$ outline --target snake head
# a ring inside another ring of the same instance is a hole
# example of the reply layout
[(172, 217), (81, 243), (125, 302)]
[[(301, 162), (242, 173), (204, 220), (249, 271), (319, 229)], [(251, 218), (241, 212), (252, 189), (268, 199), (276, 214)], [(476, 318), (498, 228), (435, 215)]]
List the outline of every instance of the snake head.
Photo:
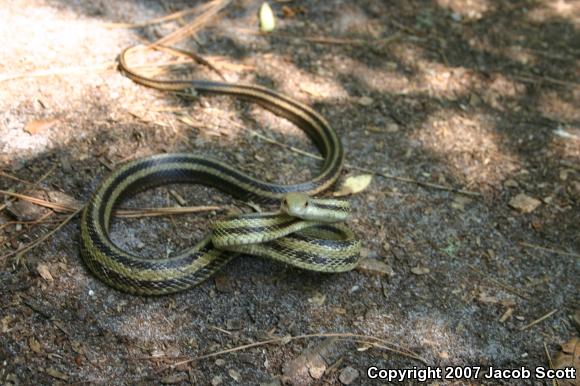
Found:
[(324, 222), (331, 222), (344, 221), (348, 215), (349, 209), (348, 202), (340, 200), (328, 199), (318, 199), (311, 197), (304, 193), (295, 192), (286, 194), (283, 199), (281, 205), (281, 211), (291, 216), (306, 220)]

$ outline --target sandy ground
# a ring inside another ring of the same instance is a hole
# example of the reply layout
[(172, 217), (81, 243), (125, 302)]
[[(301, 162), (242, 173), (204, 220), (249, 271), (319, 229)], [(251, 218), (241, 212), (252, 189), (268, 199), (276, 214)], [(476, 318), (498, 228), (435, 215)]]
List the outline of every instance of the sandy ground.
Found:
[[(391, 177), (375, 176), (369, 188), (350, 199), (355, 210), (349, 225), (363, 239), (363, 257), (382, 267), (382, 274), (361, 269), (338, 275), (317, 275), (248, 256), (235, 260), (214, 278), (182, 294), (157, 298), (132, 297), (107, 287), (87, 272), (79, 256), (78, 219), (74, 219), (37, 248), (17, 259), (12, 256), (0, 259), (0, 384), (326, 384), (383, 384), (365, 377), (368, 366), (390, 369), (456, 365), (535, 368), (546, 365), (578, 331), (578, 291), (580, 236), (580, 7), (573, 1), (294, 1), (273, 3), (280, 37), (256, 35), (258, 2), (246, 0), (232, 3), (212, 26), (180, 46), (198, 52), (217, 66), (229, 80), (266, 85), (312, 105), (332, 123), (344, 142), (348, 165), (342, 177), (358, 175), (364, 167)], [(166, 152), (195, 151), (231, 162), (261, 178), (279, 182), (296, 182), (311, 177), (320, 163), (255, 137), (255, 132), (310, 152), (316, 152), (305, 136), (291, 124), (259, 108), (222, 97), (189, 99), (140, 87), (114, 70), (115, 58), (124, 47), (163, 37), (180, 25), (179, 21), (140, 29), (108, 28), (107, 23), (140, 22), (199, 4), (185, 1), (3, 1), (0, 10), (0, 189), (24, 193), (60, 191), (82, 203), (114, 165), (134, 157)], [(112, 225), (115, 243), (148, 256), (165, 256), (194, 243), (205, 233), (208, 221), (222, 213), (154, 218), (120, 219)], [(0, 216), (0, 256), (11, 254), (52, 230), (67, 215), (39, 210), (27, 216), (18, 212), (18, 201), (5, 195)], [(272, 338), (326, 333), (361, 334), (390, 341), (388, 347), (325, 337), (287, 340), (171, 367), (176, 362)], [(225, 194), (203, 187), (171, 186), (190, 205), (214, 204), (249, 209)], [(172, 206), (179, 204), (168, 187), (140, 194), (125, 205), (137, 207)], [(520, 383), (514, 380), (483, 380), (433, 380), (434, 384)], [(217, 78), (210, 70), (197, 66), (189, 76)], [(469, 192), (465, 194), (439, 189), (440, 185)], [(422, 360), (392, 349), (414, 351)]]

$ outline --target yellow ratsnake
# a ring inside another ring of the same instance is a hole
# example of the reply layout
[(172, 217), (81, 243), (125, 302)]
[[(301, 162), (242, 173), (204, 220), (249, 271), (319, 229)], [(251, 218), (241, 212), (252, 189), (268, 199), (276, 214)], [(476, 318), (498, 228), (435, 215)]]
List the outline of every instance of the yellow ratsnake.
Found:
[[(128, 67), (126, 61), (127, 48), (120, 54), (120, 69), (135, 82), (158, 89), (173, 91), (189, 91), (206, 94), (225, 94), (253, 102), (294, 123), (308, 135), (324, 157), (322, 169), (317, 176), (306, 182), (284, 185), (265, 182), (251, 177), (224, 163), (204, 156), (186, 153), (175, 153), (150, 156), (125, 163), (103, 180), (88, 202), (81, 217), (81, 254), (88, 268), (100, 279), (119, 290), (133, 294), (148, 295), (168, 294), (189, 288), (208, 278), (238, 253), (242, 253), (268, 257), (302, 268), (323, 272), (341, 272), (353, 269), (358, 263), (360, 243), (346, 226), (337, 223), (345, 220), (349, 210), (348, 203), (342, 200), (312, 198), (317, 194), (329, 188), (338, 179), (344, 160), (343, 146), (336, 133), (322, 116), (307, 106), (275, 91), (259, 86), (201, 80), (156, 80), (139, 75)], [(193, 247), (168, 258), (146, 259), (123, 250), (114, 244), (109, 237), (109, 226), (113, 209), (122, 199), (145, 189), (172, 183), (197, 183), (217, 188), (240, 199), (263, 203), (282, 202), (280, 212), (249, 214), (228, 218), (214, 222), (210, 233)]]

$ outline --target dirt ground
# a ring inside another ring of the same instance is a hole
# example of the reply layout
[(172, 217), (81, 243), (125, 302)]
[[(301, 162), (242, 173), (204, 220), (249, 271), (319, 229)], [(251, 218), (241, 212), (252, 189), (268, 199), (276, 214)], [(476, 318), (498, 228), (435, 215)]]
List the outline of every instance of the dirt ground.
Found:
[[(474, 366), (510, 368), (549, 366), (564, 344), (578, 334), (580, 230), (580, 4), (572, 0), (294, 1), (272, 2), (278, 28), (268, 37), (257, 33), (259, 1), (244, 0), (231, 3), (215, 22), (179, 46), (200, 53), (225, 74), (227, 80), (266, 85), (313, 106), (335, 127), (345, 145), (347, 164), (342, 179), (362, 174), (360, 167), (378, 172), (366, 190), (351, 197), (354, 212), (349, 224), (363, 241), (362, 257), (379, 267), (332, 275), (305, 272), (254, 257), (238, 257), (213, 279), (178, 295), (152, 298), (129, 296), (106, 286), (86, 271), (79, 255), (78, 217), (73, 219), (38, 247), (16, 258), (13, 254), (49, 232), (68, 216), (4, 195), (0, 204), (0, 384), (249, 384), (388, 384), (366, 378), (367, 368), (399, 369), (432, 366)], [(316, 149), (295, 126), (259, 108), (224, 97), (204, 97), (191, 100), (138, 86), (113, 68), (122, 48), (163, 37), (190, 19), (140, 28), (111, 28), (110, 23), (138, 23), (195, 6), (198, 2), (146, 0), (99, 1), (25, 0), (0, 2), (0, 189), (30, 195), (57, 190), (83, 203), (111, 168), (129, 158), (165, 152), (200, 152), (235, 164), (260, 178), (278, 182), (297, 182), (312, 177), (321, 163), (264, 140), (260, 135), (313, 153)], [(223, 211), (171, 217), (116, 219), (112, 230), (116, 244), (150, 257), (170, 255), (202, 238), (209, 222)], [(125, 203), (132, 207), (176, 206), (181, 196), (189, 206), (212, 204), (249, 210), (247, 206), (218, 191), (196, 186), (171, 186), (148, 191)], [(458, 381), (434, 379), (431, 384), (552, 384), (548, 381), (486, 380), (481, 377)], [(177, 365), (180, 361), (283, 336), (282, 341)], [(213, 71), (194, 65), (188, 76), (218, 79)], [(293, 335), (341, 333), (295, 340)], [(388, 341), (373, 345), (370, 336)], [(356, 341), (345, 334), (367, 335)], [(172, 60), (164, 54), (149, 60)]]

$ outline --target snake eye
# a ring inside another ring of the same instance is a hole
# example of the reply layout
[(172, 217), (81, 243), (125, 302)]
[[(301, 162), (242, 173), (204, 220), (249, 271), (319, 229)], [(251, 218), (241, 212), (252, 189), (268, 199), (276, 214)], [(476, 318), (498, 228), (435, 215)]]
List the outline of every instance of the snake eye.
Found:
[(307, 200), (304, 204), (305, 209), (307, 207), (308, 207), (309, 204)]

